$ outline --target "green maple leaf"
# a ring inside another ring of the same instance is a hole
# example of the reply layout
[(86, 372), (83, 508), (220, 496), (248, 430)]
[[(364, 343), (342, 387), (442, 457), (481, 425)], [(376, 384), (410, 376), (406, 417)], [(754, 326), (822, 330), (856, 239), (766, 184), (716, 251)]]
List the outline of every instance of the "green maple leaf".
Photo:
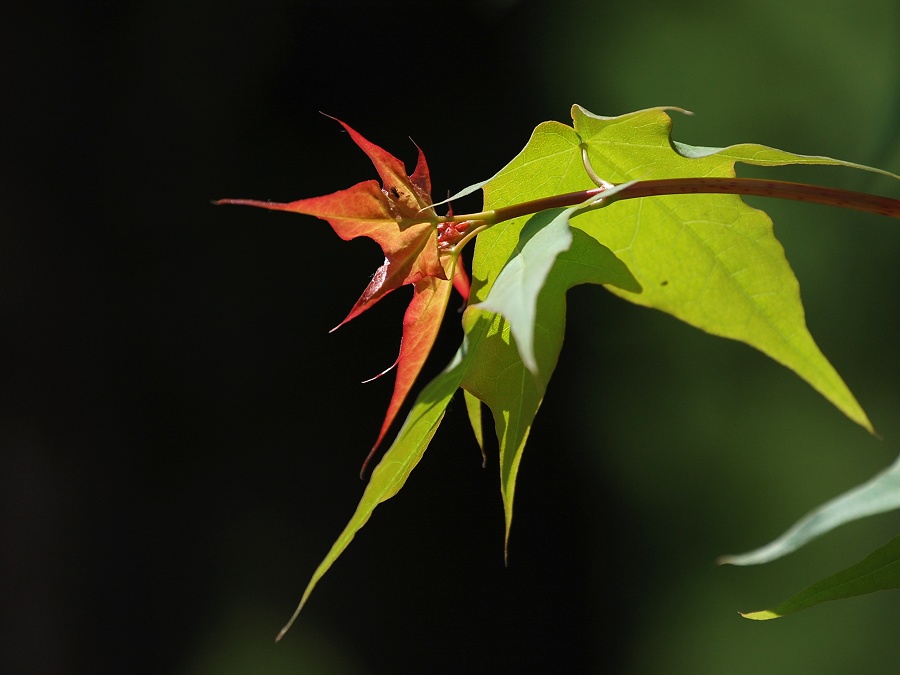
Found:
[[(796, 372), (857, 423), (871, 430), (871, 425), (858, 403), (814, 342), (807, 329), (797, 283), (765, 213), (750, 207), (737, 195), (676, 195), (618, 202), (603, 210), (589, 212), (573, 221), (574, 225), (614, 251), (628, 266), (642, 287), (642, 293), (610, 289), (631, 302), (663, 310), (708, 332), (748, 343)], [(574, 127), (551, 122), (538, 127), (525, 150), (485, 186), (485, 209), (592, 187), (581, 161), (581, 143), (586, 146), (595, 169), (611, 182), (697, 176), (733, 177), (735, 161), (767, 166), (790, 164), (827, 164), (864, 167), (823, 157), (807, 157), (748, 143), (723, 149), (693, 148), (670, 140), (671, 120), (662, 108), (611, 118), (595, 117), (578, 106), (573, 107)], [(506, 262), (496, 250), (495, 232), (489, 231), (479, 237), (473, 271), (477, 279), (473, 297), (484, 299)], [(525, 220), (518, 219), (507, 226), (515, 232)], [(478, 257), (486, 247), (492, 248), (490, 257)], [(510, 241), (504, 241), (503, 251), (511, 250)]]
[(221, 199), (216, 204), (245, 205), (314, 216), (327, 221), (341, 238), (348, 240), (363, 236), (373, 239), (382, 247), (385, 259), (360, 297), (343, 320), (334, 330), (370, 308), (389, 293), (405, 285), (413, 285), (413, 296), (404, 315), (400, 352), (394, 365), (397, 369), (394, 390), (377, 439), (362, 467), (362, 472), (384, 438), (414, 383), (435, 341), (453, 284), (467, 297), (468, 281), (456, 255), (442, 250), (432, 205), (430, 174), (424, 154), (419, 148), (417, 164), (412, 174), (408, 176), (402, 162), (380, 147), (370, 142), (344, 122), (337, 120), (372, 161), (382, 181), (382, 186), (373, 180), (362, 182), (348, 189), (323, 196), (281, 203), (242, 199)]
[[(610, 291), (632, 302), (661, 310), (710, 333), (746, 342), (794, 371), (854, 421), (872, 432), (871, 423), (843, 381), (816, 345), (806, 326), (798, 283), (773, 232), (770, 217), (733, 194), (690, 194), (660, 196), (612, 203), (606, 208), (571, 213), (571, 226), (607, 248), (626, 265), (635, 283), (606, 284)], [(733, 177), (736, 161), (765, 166), (792, 164), (827, 164), (874, 170), (863, 166), (824, 157), (803, 156), (749, 143), (722, 149), (690, 147), (671, 140), (671, 120), (662, 107), (612, 118), (598, 117), (574, 105), (572, 126), (550, 121), (539, 125), (521, 153), (483, 187), (487, 210), (595, 187), (582, 162), (584, 149), (597, 172), (609, 183), (679, 177)], [(495, 343), (491, 362), (504, 365), (469, 377), (463, 385), (469, 393), (486, 402), (493, 414), (500, 447), (501, 487), (509, 536), (516, 479), (523, 449), (556, 360), (534, 368), (531, 343), (562, 342), (563, 323), (535, 323), (524, 294), (540, 292), (544, 285), (568, 285), (566, 267), (546, 264), (564, 245), (540, 247), (531, 253), (542, 261), (519, 272), (517, 263), (526, 258), (519, 242), (530, 221), (526, 215), (495, 226), (478, 236), (473, 264), (472, 301), (503, 316), (512, 326), (512, 337)], [(519, 375), (526, 363), (534, 373), (531, 381)], [(494, 386), (490, 394), (483, 394), (485, 381)], [(480, 419), (471, 418), (473, 428), (480, 429)], [(507, 274), (513, 264), (518, 269), (515, 275)]]
[(900, 537), (896, 537), (859, 562), (839, 572), (816, 583), (784, 602), (770, 609), (740, 614), (744, 617), (753, 620), (768, 620), (782, 617), (815, 606), (824, 602), (854, 597), (879, 591), (900, 589)]

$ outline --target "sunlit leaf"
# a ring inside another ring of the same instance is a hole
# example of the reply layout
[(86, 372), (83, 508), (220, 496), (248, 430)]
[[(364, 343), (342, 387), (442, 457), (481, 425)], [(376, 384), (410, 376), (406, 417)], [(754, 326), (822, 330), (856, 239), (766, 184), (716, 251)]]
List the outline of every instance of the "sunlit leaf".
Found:
[[(764, 212), (747, 205), (738, 195), (672, 195), (624, 201), (580, 218), (577, 225), (609, 247), (627, 264), (643, 288), (641, 295), (610, 289), (629, 301), (665, 311), (709, 333), (746, 342), (797, 373), (850, 418), (871, 431), (871, 424), (859, 404), (815, 343), (807, 328), (797, 281), (774, 234), (771, 220)], [(696, 148), (670, 140), (671, 118), (660, 108), (609, 118), (596, 116), (577, 106), (573, 107), (574, 129), (588, 148), (593, 168), (608, 181), (686, 177), (733, 177), (735, 161), (771, 167), (786, 164), (823, 164), (868, 169), (859, 165), (829, 158), (798, 155), (755, 144), (741, 144), (722, 149)], [(588, 185), (574, 171), (567, 190)]]

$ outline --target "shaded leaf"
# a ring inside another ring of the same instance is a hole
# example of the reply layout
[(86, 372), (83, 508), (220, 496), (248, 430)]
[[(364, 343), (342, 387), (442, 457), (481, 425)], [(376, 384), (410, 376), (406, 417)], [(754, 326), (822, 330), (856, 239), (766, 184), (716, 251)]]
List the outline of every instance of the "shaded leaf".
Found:
[[(535, 374), (525, 366), (508, 322), (499, 314), (483, 312), (490, 319), (487, 332), (472, 351), (470, 367), (466, 371), (462, 384), (464, 389), (488, 405), (492, 413), (500, 450), (501, 492), (504, 504), (506, 528), (505, 541), (507, 545), (512, 519), (516, 480), (523, 450), (562, 346), (565, 328), (566, 292), (572, 286), (585, 283), (613, 284), (637, 290), (637, 284), (625, 266), (607, 249), (580, 231), (574, 230), (570, 249), (559, 254), (538, 296), (534, 323), (535, 329), (534, 351), (537, 368)], [(530, 218), (520, 235), (525, 242), (558, 216), (556, 212), (544, 212)], [(481, 312), (477, 307), (470, 307), (466, 313)]]
[(747, 565), (762, 564), (779, 558), (801, 547), (813, 539), (850, 521), (900, 508), (900, 456), (894, 464), (865, 483), (829, 501), (805, 516), (779, 537), (765, 546), (743, 554), (722, 556), (716, 561), (720, 564)]
[[(521, 241), (498, 277), (487, 298), (473, 307), (500, 314), (508, 321), (523, 363), (534, 375), (538, 374), (534, 346), (534, 333), (536, 325), (537, 298), (558, 255), (569, 248), (573, 239), (568, 224), (570, 215), (575, 212), (575, 208), (553, 210), (530, 220), (539, 226), (523, 229)], [(547, 224), (542, 224), (545, 216), (552, 216)]]
[(767, 620), (782, 617), (814, 606), (827, 601), (838, 600), (880, 591), (900, 588), (900, 537), (896, 537), (885, 545), (860, 562), (811, 586), (785, 602), (771, 609), (746, 613), (741, 613), (743, 617), (754, 620)]
[[(609, 189), (599, 195), (593, 196), (580, 205), (563, 209), (547, 210), (544, 214), (556, 214), (548, 224), (537, 227), (526, 227), (518, 244), (492, 286), (486, 299), (474, 307), (501, 314), (509, 323), (522, 359), (528, 369), (537, 375), (537, 365), (534, 353), (534, 338), (537, 298), (558, 255), (569, 248), (573, 237), (569, 229), (569, 221), (574, 215), (596, 205), (633, 183), (629, 182)], [(627, 288), (635, 292), (640, 292), (640, 287), (636, 284)]]

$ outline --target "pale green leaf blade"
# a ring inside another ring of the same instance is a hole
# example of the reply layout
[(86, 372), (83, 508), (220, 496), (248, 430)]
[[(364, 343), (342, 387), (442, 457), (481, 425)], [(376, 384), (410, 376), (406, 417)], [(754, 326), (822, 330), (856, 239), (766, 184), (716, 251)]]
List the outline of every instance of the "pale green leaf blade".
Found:
[[(523, 362), (537, 376), (537, 366), (533, 347), (537, 297), (559, 253), (568, 250), (572, 240), (569, 222), (571, 218), (587, 208), (598, 208), (603, 201), (634, 183), (630, 182), (607, 189), (600, 195), (592, 196), (580, 205), (562, 209), (550, 209), (537, 214), (527, 220), (511, 258), (502, 269), (485, 300), (474, 306), (483, 310), (501, 314), (509, 323)], [(629, 283), (634, 279), (629, 275)]]
[[(733, 195), (690, 195), (617, 202), (607, 209), (590, 212), (570, 223), (576, 233), (581, 229), (619, 255), (634, 275), (628, 275), (634, 288), (621, 284), (612, 291), (634, 302), (661, 309), (711, 333), (744, 341), (794, 370), (855, 421), (872, 430), (864, 412), (808, 334), (797, 282), (766, 216)], [(771, 165), (787, 163), (829, 163), (860, 167), (827, 158), (807, 157), (747, 144), (724, 149), (695, 148), (680, 143), (676, 152), (670, 137), (671, 121), (662, 107), (613, 118), (598, 118), (575, 106), (575, 129), (554, 122), (540, 124), (521, 153), (484, 186), (485, 210), (593, 186), (582, 166), (580, 144), (586, 142), (595, 170), (610, 182), (685, 176), (734, 176), (734, 161)], [(535, 387), (524, 377), (522, 358), (507, 352), (516, 344), (515, 333), (505, 321), (494, 320), (484, 350), (496, 363), (494, 374), (483, 380), (474, 367), (462, 385), (491, 406), (501, 444), (501, 479), (509, 527), (513, 491), (521, 453), (549, 376), (537, 378)], [(527, 218), (518, 218), (495, 226), (478, 237), (473, 268), (473, 301), (484, 301), (520, 244)], [(557, 323), (552, 326), (535, 324), (535, 346), (539, 335), (561, 344), (563, 330)], [(513, 392), (484, 391), (496, 385), (499, 371)], [(540, 355), (535, 347), (535, 360), (540, 368)]]
[[(510, 166), (506, 166), (495, 174), (486, 180), (479, 181), (470, 185), (443, 200), (430, 205), (433, 207), (449, 203), (470, 195), (482, 189), (489, 183), (502, 174), (507, 174)], [(554, 127), (563, 126), (556, 122), (545, 122), (541, 127), (545, 126)], [(536, 141), (533, 137), (529, 145), (530, 146)], [(681, 110), (681, 108), (671, 108), (671, 110)], [(519, 159), (518, 157), (512, 161), (515, 163)], [(620, 185), (616, 188), (622, 188), (626, 186)], [(682, 112), (689, 114), (686, 110), (682, 110)], [(542, 152), (546, 149), (542, 147)], [(614, 194), (612, 190), (609, 194)], [(540, 133), (537, 137), (540, 138)]]
[(450, 203), (481, 190), (491, 179), (487, 179), (470, 185), (447, 198), (441, 201), (433, 203), (431, 207), (435, 207)]
[(573, 239), (568, 224), (570, 215), (577, 209), (567, 208), (543, 212), (530, 218), (522, 231), (520, 240), (510, 259), (500, 273), (487, 298), (474, 306), (479, 309), (500, 314), (508, 320), (523, 362), (532, 373), (537, 375), (537, 364), (534, 352), (534, 337), (537, 297), (558, 255), (569, 248)]
[[(546, 383), (533, 376), (521, 361), (518, 350), (512, 340), (509, 324), (500, 315), (484, 313), (483, 317), (490, 322), (488, 330), (477, 351), (473, 353), (471, 366), (462, 384), (465, 389), (490, 407), (499, 444), (499, 458), (501, 482), (501, 493), (505, 509), (506, 523), (505, 541), (507, 543), (512, 519), (512, 503), (515, 491), (515, 486), (522, 450), (530, 432), (532, 422), (542, 401)], [(547, 354), (539, 349), (538, 358), (541, 366), (547, 366)], [(479, 311), (469, 308), (467, 314)], [(542, 367), (540, 372), (548, 372)]]
[(717, 155), (722, 158), (760, 166), (813, 165), (840, 166), (879, 174), (900, 180), (900, 176), (886, 170), (861, 164), (824, 156), (806, 155), (794, 153), (758, 144), (746, 143), (721, 148), (717, 148), (693, 146), (673, 140), (672, 144), (675, 150), (684, 157), (697, 159)]
[(843, 599), (879, 591), (896, 589), (900, 588), (900, 536), (898, 536), (860, 562), (811, 586), (785, 602), (771, 609), (741, 614), (746, 618), (754, 620), (767, 620), (782, 617), (814, 606), (827, 601)]
[[(766, 214), (745, 204), (737, 195), (669, 195), (618, 202), (605, 209), (582, 216), (576, 224), (615, 252), (628, 265), (645, 291), (639, 295), (610, 289), (631, 302), (659, 309), (714, 335), (744, 341), (795, 372), (853, 420), (871, 431), (871, 424), (855, 398), (808, 333), (797, 281)], [(608, 181), (687, 177), (733, 177), (735, 161), (770, 166), (782, 164), (828, 164), (869, 169), (858, 165), (828, 158), (804, 156), (748, 143), (722, 149), (694, 147), (671, 142), (671, 120), (661, 108), (604, 119), (575, 106), (573, 116), (580, 139), (587, 144), (594, 169)], [(589, 187), (586, 178), (572, 183), (570, 189)]]
[(743, 554), (722, 556), (717, 562), (721, 564), (746, 565), (762, 564), (786, 555), (804, 545), (813, 539), (850, 521), (900, 508), (900, 456), (892, 465), (869, 480), (822, 505), (801, 519), (779, 537), (765, 546)]

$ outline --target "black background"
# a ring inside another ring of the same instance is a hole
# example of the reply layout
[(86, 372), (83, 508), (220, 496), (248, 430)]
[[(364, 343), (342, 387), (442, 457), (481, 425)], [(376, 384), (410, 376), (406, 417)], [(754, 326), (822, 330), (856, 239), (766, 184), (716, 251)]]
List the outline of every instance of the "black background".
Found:
[[(603, 21), (599, 4), (571, 3), (564, 35), (560, 10), (539, 2), (373, 3), (195, 2), (35, 3), (20, 7), (0, 31), (5, 86), (0, 199), (0, 299), (2, 303), (3, 627), (0, 648), (4, 672), (300, 672), (629, 671), (650, 667), (703, 673), (740, 660), (749, 668), (793, 652), (805, 665), (822, 658), (825, 672), (874, 649), (856, 632), (830, 656), (813, 646), (819, 620), (752, 634), (733, 612), (771, 602), (858, 558), (885, 538), (879, 529), (846, 557), (784, 574), (783, 585), (751, 595), (747, 587), (773, 579), (711, 568), (715, 554), (760, 544), (816, 503), (854, 485), (891, 460), (892, 445), (876, 447), (790, 376), (736, 344), (711, 347), (712, 339), (593, 290), (571, 294), (584, 319), (572, 333), (521, 465), (510, 565), (504, 569), (496, 458), (484, 470), (459, 400), (400, 497), (382, 507), (322, 582), (292, 632), (277, 646), (271, 642), (362, 493), (356, 474), (380, 424), (392, 382), (357, 384), (394, 360), (406, 290), (331, 335), (381, 260), (371, 241), (342, 242), (326, 224), (309, 218), (210, 205), (221, 196), (287, 200), (331, 192), (375, 176), (366, 158), (324, 113), (334, 114), (411, 165), (415, 141), (429, 156), (436, 198), (492, 175), (521, 148), (537, 122), (565, 118), (573, 101), (609, 116), (652, 104), (680, 104), (713, 118), (709, 127), (686, 121), (687, 141), (711, 145), (750, 140), (897, 169), (895, 50), (883, 49), (867, 90), (887, 97), (842, 112), (860, 139), (846, 146), (805, 126), (775, 82), (749, 79), (742, 64), (721, 73), (696, 70), (717, 53), (671, 51), (668, 31), (624, 49), (622, 33), (645, 13)], [(865, 331), (826, 323), (829, 304), (837, 315), (870, 314), (832, 274), (811, 301), (829, 349), (886, 436), (896, 395), (893, 307)], [(839, 260), (863, 288), (895, 289), (893, 224), (869, 218), (866, 263), (840, 258), (848, 242), (822, 218), (824, 252), (798, 250), (799, 268), (818, 281), (817, 270)], [(818, 125), (835, 124), (815, 105), (854, 97), (830, 88), (829, 59), (808, 63), (802, 35), (795, 53), (775, 42), (781, 17), (773, 16), (762, 33), (720, 38), (754, 64), (765, 47), (779, 68), (823, 69), (808, 110)], [(760, 460), (783, 457), (821, 416), (830, 420), (818, 433), (840, 440), (819, 491), (802, 492), (819, 447), (802, 450), (796, 466), (775, 465), (768, 479), (755, 476), (757, 462), (734, 448), (784, 442)], [(736, 397), (735, 377), (791, 398), (767, 410), (754, 394), (733, 402), (751, 421), (721, 409), (722, 428), (706, 422), (707, 409), (672, 429), (686, 380), (701, 371), (697, 389), (720, 401)], [(668, 605), (690, 614), (694, 600), (672, 595), (685, 588), (721, 595), (703, 615), (727, 624), (734, 641), (681, 634)], [(738, 461), (702, 450), (685, 484), (668, 458), (725, 444)], [(449, 324), (424, 375), (436, 374), (456, 348), (459, 328)], [(723, 504), (766, 479), (774, 505)], [(740, 431), (774, 417), (779, 410), (788, 417), (757, 438)], [(882, 601), (874, 625), (898, 613)], [(646, 355), (672, 348), (677, 365)], [(730, 106), (748, 107), (746, 119), (733, 119)], [(864, 444), (862, 464), (845, 445)], [(642, 462), (657, 476), (641, 486)], [(663, 74), (642, 84), (641, 67)], [(839, 628), (852, 618), (824, 613)], [(609, 49), (605, 60), (590, 62), (596, 49)], [(782, 126), (768, 130), (761, 109)], [(660, 17), (659, 3), (640, 3)]]

